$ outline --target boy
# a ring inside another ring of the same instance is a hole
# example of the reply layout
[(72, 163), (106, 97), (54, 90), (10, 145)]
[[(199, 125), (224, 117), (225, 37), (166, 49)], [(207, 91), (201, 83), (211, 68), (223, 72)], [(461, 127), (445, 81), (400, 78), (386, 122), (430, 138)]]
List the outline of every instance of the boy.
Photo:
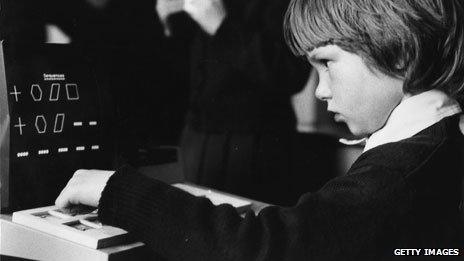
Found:
[[(354, 134), (367, 138), (366, 148), (345, 176), (329, 181), (319, 192), (304, 194), (293, 208), (267, 207), (257, 217), (250, 213), (244, 218), (239, 217), (232, 207), (225, 205), (215, 207), (208, 200), (196, 198), (160, 182), (147, 179), (128, 168), (112, 171), (79, 170), (57, 199), (56, 204), (61, 207), (78, 203), (100, 206), (99, 215), (103, 222), (127, 229), (156, 252), (170, 260), (393, 260), (402, 252), (397, 249), (453, 249), (452, 254), (463, 255), (463, 220), (459, 208), (461, 198), (464, 149), (464, 120), (458, 100), (462, 98), (464, 85), (463, 22), (464, 13), (462, 0), (363, 0), (359, 1), (337, 0), (292, 0), (287, 13), (285, 27), (287, 38), (296, 53), (307, 56), (320, 75), (316, 96), (328, 102), (328, 110), (335, 113), (335, 120), (345, 122)], [(434, 256), (421, 256), (421, 260), (434, 259)]]

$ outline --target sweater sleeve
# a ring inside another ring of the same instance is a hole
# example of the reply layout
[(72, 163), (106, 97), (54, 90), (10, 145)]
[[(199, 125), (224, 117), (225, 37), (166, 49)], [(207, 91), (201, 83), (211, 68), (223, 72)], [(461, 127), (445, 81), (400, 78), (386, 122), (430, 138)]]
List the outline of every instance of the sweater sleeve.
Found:
[(403, 215), (408, 196), (400, 175), (386, 170), (368, 168), (352, 171), (351, 175), (333, 180), (317, 193), (304, 195), (293, 208), (267, 207), (256, 216), (250, 212), (242, 219), (231, 205), (214, 206), (207, 198), (198, 198), (168, 185), (141, 175), (131, 168), (126, 167), (121, 169), (110, 178), (100, 200), (99, 213), (101, 222), (126, 229), (139, 240), (143, 241), (150, 249), (169, 260), (341, 260), (345, 257), (354, 256), (371, 258), (374, 253), (385, 250), (375, 248), (379, 240), (387, 240), (395, 234), (400, 223), (398, 217)]

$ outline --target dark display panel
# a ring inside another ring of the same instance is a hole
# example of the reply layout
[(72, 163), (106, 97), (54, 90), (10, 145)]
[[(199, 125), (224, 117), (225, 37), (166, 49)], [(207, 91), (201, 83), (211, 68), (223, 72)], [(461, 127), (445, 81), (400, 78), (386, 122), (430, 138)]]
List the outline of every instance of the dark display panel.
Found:
[[(8, 188), (2, 185), (2, 193), (8, 196), (8, 211), (35, 207), (53, 204), (54, 200), (76, 169), (85, 168), (111, 169), (114, 157), (108, 119), (104, 117), (104, 111), (103, 104), (108, 104), (102, 88), (98, 84), (90, 62), (83, 53), (68, 45), (10, 46), (3, 44), (3, 48), (6, 82), (6, 91), (3, 92), (8, 102), (8, 115), (4, 123), (9, 125), (9, 135), (3, 135), (2, 147), (8, 147), (8, 168), (1, 167), (3, 179), (8, 181)], [(5, 205), (1, 210), (5, 213)]]

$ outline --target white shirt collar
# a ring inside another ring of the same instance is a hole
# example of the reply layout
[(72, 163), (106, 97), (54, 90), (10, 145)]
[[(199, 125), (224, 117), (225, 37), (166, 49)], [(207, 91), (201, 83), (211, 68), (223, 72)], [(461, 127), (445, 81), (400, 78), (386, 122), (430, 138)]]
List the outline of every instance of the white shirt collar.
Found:
[(364, 152), (376, 147), (390, 142), (394, 142), (411, 137), (416, 134), (446, 117), (459, 113), (462, 111), (457, 101), (453, 99), (443, 92), (438, 90), (431, 90), (412, 96), (405, 97), (399, 105), (393, 110), (384, 127), (371, 135), (367, 140)]

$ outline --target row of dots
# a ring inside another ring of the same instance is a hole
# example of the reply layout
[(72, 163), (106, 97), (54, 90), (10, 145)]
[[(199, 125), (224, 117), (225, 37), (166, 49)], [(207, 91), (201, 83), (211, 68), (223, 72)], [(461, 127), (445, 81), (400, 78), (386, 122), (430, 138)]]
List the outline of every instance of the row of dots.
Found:
[[(30, 156), (28, 151), (23, 151), (25, 152), (18, 152), (17, 155), (18, 158)], [(43, 149), (45, 150), (40, 150), (38, 151), (38, 155), (45, 155), (50, 153), (51, 152), (47, 149)], [(70, 150), (66, 147), (62, 147), (64, 148), (58, 148), (58, 153), (64, 153), (69, 151)], [(78, 146), (74, 148), (77, 151), (85, 151), (86, 147), (84, 146)], [(90, 150), (99, 150), (101, 146), (97, 145), (92, 145), (90, 148)]]

